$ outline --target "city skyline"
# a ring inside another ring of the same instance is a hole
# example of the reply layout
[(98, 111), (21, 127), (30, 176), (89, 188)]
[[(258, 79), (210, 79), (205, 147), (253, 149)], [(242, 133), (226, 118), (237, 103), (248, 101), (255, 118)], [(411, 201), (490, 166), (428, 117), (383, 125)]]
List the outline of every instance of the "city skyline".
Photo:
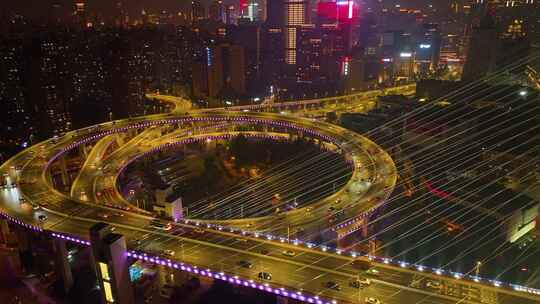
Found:
[(0, 297), (11, 303), (184, 303), (449, 304), (531, 304), (540, 302), (540, 23), (540, 2), (531, 0), (373, 1), (361, 0), (123, 1), (90, 0), (0, 4), (0, 270)]

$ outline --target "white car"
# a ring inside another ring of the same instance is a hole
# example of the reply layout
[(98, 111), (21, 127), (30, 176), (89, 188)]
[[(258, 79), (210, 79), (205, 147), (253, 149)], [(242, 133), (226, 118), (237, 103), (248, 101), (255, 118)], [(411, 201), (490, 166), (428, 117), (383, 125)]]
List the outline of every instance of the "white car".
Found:
[(441, 282), (437, 281), (427, 281), (426, 286), (427, 287), (433, 289), (440, 289), (442, 287)]
[(372, 297), (366, 297), (365, 299), (365, 303), (370, 304), (381, 304), (382, 302), (376, 298)]
[(289, 257), (293, 257), (297, 254), (293, 251), (289, 250), (286, 250), (281, 253), (284, 255)]
[(361, 278), (354, 280), (349, 283), (349, 286), (356, 288), (361, 288), (369, 286), (371, 284), (371, 280), (367, 278)]
[(174, 257), (175, 253), (175, 251), (168, 249), (167, 249), (163, 251), (163, 255), (171, 257)]
[(376, 268), (372, 268), (368, 270), (367, 269), (366, 274), (374, 276), (378, 276), (380, 274), (379, 270), (376, 269)]

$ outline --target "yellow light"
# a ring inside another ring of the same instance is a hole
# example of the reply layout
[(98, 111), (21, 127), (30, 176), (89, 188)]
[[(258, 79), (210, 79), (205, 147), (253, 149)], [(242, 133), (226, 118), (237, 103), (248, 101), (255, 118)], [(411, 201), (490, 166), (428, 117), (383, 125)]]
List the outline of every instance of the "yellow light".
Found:
[(109, 303), (114, 303), (114, 299), (112, 294), (112, 290), (111, 286), (109, 282), (104, 282), (104, 288), (106, 301)]
[(110, 277), (108, 269), (108, 265), (102, 262), (99, 262), (100, 271), (102, 276), (102, 279), (105, 280), (109, 281), (110, 279)]

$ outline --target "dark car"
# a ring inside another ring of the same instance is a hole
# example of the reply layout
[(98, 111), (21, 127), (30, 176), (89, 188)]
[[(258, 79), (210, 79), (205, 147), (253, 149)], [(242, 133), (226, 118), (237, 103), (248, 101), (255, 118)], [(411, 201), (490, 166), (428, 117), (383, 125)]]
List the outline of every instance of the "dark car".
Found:
[(329, 282), (326, 282), (325, 287), (329, 289), (332, 289), (337, 291), (341, 290), (341, 288), (339, 284), (335, 282), (331, 281), (327, 281)]
[(262, 280), (266, 280), (268, 281), (272, 279), (272, 277), (270, 273), (265, 272), (261, 272), (258, 274), (258, 278)]
[(248, 268), (249, 269), (253, 267), (253, 264), (247, 261), (243, 260), (239, 262), (238, 261), (238, 265), (244, 268)]

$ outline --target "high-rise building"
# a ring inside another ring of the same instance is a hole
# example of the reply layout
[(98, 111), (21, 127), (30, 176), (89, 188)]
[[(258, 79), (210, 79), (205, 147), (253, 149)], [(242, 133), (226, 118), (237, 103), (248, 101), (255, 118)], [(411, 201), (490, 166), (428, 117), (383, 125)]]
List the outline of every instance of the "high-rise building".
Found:
[(205, 55), (201, 61), (194, 63), (193, 68), (193, 89), (195, 97), (229, 98), (241, 96), (246, 93), (245, 64), (245, 58), (243, 46), (224, 43), (219, 45), (205, 47), (204, 50)]
[(76, 2), (75, 3), (75, 10), (74, 14), (75, 24), (82, 28), (87, 26), (87, 18), (86, 7), (86, 3), (82, 1), (78, 1)]
[(222, 0), (214, 0), (211, 4), (209, 8), (209, 14), (210, 20), (217, 22), (225, 23), (226, 21), (226, 13), (225, 6)]
[(201, 2), (201, 0), (192, 0), (191, 6), (192, 12), (192, 21), (195, 22), (202, 20), (207, 19), (207, 17), (206, 10), (204, 6)]
[[(79, 37), (71, 42), (71, 54), (69, 59), (70, 91), (70, 97), (69, 110), (72, 116), (73, 128), (75, 129), (98, 123), (108, 119), (111, 111), (111, 106), (113, 102), (112, 97), (107, 87), (106, 80), (110, 72), (104, 63), (101, 53), (94, 51), (101, 48), (104, 43), (105, 37), (97, 34)], [(94, 115), (88, 115), (88, 113), (94, 113)]]
[(317, 19), (316, 24), (323, 29), (328, 29), (334, 33), (339, 33), (341, 47), (345, 53), (349, 53), (353, 43), (353, 30), (358, 19), (358, 8), (355, 1), (350, 0), (346, 1), (327, 0), (325, 1), (319, 1), (317, 8)]
[(250, 92), (255, 93), (265, 86), (261, 81), (262, 63), (262, 48), (263, 30), (260, 24), (256, 22), (248, 22), (250, 23), (240, 24), (231, 31), (231, 39), (234, 44), (242, 46), (244, 50), (246, 74), (246, 82), (247, 88)]
[(244, 47), (237, 45), (231, 45), (229, 46), (225, 46), (222, 49), (224, 60), (223, 67), (225, 79), (224, 78), (225, 87), (229, 87), (234, 90), (234, 92), (237, 96), (242, 95), (246, 93), (246, 81), (245, 77), (246, 73), (245, 62), (245, 56)]
[(462, 80), (471, 81), (477, 80), (486, 75), (494, 71), (496, 67), (496, 59), (498, 47), (498, 36), (496, 27), (493, 19), (491, 15), (486, 13), (478, 26), (473, 28), (468, 46), (467, 56), (463, 71)]
[(262, 36), (261, 58), (262, 64), (262, 76), (263, 82), (267, 85), (277, 86), (281, 81), (284, 75), (283, 65), (284, 67), (284, 42), (283, 27), (273, 27), (266, 24), (263, 29)]
[(271, 1), (267, 1), (267, 6), (266, 13), (267, 17), (266, 22), (267, 26), (275, 28), (278, 27), (280, 28), (284, 26), (285, 18), (284, 1), (282, 0), (269, 0)]
[(423, 24), (415, 39), (415, 44), (414, 48), (415, 54), (415, 63), (417, 71), (421, 73), (426, 73), (434, 71), (438, 66), (440, 60), (441, 40), (441, 35), (437, 24)]
[(266, 13), (267, 10), (266, 5), (266, 0), (250, 0), (246, 1), (245, 6), (242, 13), (243, 13), (243, 18), (245, 18), (253, 22), (254, 21), (263, 22), (267, 19)]
[(225, 12), (225, 23), (228, 25), (232, 25), (237, 23), (238, 16), (238, 12), (237, 8), (233, 5), (228, 5)]
[(43, 137), (53, 135), (60, 135), (72, 129), (71, 120), (71, 115), (69, 108), (71, 100), (69, 66), (70, 61), (66, 59), (66, 54), (72, 54), (67, 39), (62, 34), (56, 37), (46, 34), (42, 38), (34, 40), (31, 51), (29, 76), (30, 80), (29, 101), (32, 105), (40, 123), (39, 131)]
[(284, 24), (285, 54), (285, 63), (289, 65), (295, 65), (297, 60), (297, 33), (300, 26), (306, 24), (306, 18), (308, 11), (308, 0), (284, 0), (284, 7), (285, 17)]
[(367, 56), (364, 52), (364, 48), (356, 48), (352, 50), (350, 57), (345, 57), (342, 73), (343, 74), (345, 90), (346, 93), (352, 93), (371, 88), (375, 86), (378, 81), (378, 74), (381, 63), (373, 56)]
[(358, 18), (358, 6), (354, 0), (320, 0), (317, 5), (317, 16), (318, 22), (323, 23), (348, 23), (352, 22)]

